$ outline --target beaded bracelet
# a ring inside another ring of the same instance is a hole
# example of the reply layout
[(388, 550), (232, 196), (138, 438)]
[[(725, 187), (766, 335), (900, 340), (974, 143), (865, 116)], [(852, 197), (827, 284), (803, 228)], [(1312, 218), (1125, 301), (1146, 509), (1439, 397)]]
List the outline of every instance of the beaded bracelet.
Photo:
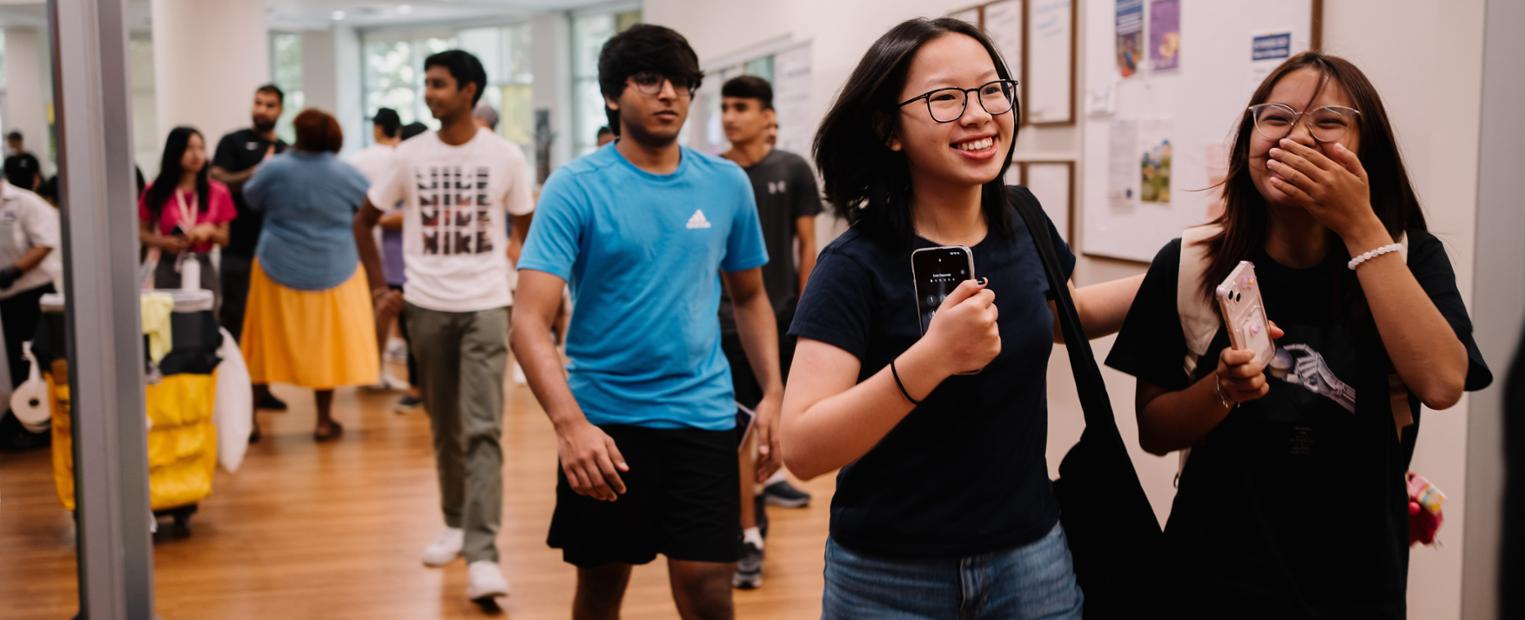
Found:
[(1380, 256), (1387, 254), (1401, 251), (1403, 246), (1397, 243), (1394, 243), (1376, 248), (1353, 258), (1348, 262), (1347, 266), (1350, 270), (1354, 271), (1362, 264)]

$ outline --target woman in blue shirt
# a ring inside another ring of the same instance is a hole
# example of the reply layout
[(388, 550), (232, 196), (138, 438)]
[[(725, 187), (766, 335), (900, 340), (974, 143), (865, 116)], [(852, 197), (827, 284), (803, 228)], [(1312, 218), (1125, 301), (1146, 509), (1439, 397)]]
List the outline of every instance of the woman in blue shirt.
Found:
[(241, 347), (254, 384), (288, 383), (316, 391), (317, 423), (313, 438), (321, 442), (338, 438), (344, 429), (331, 417), (333, 390), (338, 387), (370, 384), (379, 373), (372, 305), (353, 237), (353, 214), (363, 201), (369, 184), (360, 172), (335, 156), (344, 141), (338, 121), (325, 112), (308, 109), (293, 120), (297, 140), (294, 149), (265, 163), (243, 189), (250, 207), (264, 213), (264, 225), (256, 249)]

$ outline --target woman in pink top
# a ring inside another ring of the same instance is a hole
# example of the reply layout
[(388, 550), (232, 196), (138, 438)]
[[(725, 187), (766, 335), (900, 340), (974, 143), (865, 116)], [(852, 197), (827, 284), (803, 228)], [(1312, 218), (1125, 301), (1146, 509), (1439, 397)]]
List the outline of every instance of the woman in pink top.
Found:
[(158, 176), (144, 191), (139, 201), (140, 239), (145, 248), (149, 248), (149, 261), (153, 261), (157, 249), (157, 265), (154, 270), (153, 283), (154, 288), (180, 288), (182, 271), (187, 261), (196, 261), (200, 267), (200, 287), (212, 291), (220, 306), (219, 280), (211, 262), (209, 253), (215, 246), (225, 246), (229, 241), (229, 223), (237, 216), (230, 191), (224, 184), (208, 179), (209, 167), (204, 138), (196, 129), (183, 126), (172, 129), (167, 138)]

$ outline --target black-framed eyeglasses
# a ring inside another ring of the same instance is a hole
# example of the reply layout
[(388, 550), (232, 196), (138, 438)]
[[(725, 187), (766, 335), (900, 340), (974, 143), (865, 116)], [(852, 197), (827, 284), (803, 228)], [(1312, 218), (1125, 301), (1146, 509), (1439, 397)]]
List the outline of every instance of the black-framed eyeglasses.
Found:
[(965, 89), (954, 87), (936, 89), (897, 104), (902, 107), (920, 100), (925, 100), (929, 114), (933, 120), (939, 123), (953, 122), (962, 117), (967, 107), (969, 93), (975, 93), (982, 108), (994, 117), (1011, 111), (1018, 106), (1017, 80), (993, 80), (976, 88)]
[(654, 72), (640, 72), (631, 76), (630, 80), (639, 92), (648, 96), (657, 96), (662, 90), (664, 83), (671, 83), (676, 94), (681, 97), (692, 97), (698, 86), (694, 81), (676, 79)]
[(1249, 107), (1256, 131), (1264, 137), (1274, 141), (1284, 138), (1290, 134), (1298, 122), (1305, 118), (1311, 136), (1317, 141), (1323, 143), (1340, 141), (1359, 120), (1360, 111), (1349, 107), (1333, 105), (1325, 106), (1300, 113), (1289, 105), (1278, 103), (1263, 103)]

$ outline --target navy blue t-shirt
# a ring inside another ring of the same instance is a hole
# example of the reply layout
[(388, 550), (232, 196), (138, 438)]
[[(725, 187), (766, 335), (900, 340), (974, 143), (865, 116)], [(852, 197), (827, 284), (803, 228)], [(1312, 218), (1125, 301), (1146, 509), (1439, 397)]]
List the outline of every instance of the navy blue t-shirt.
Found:
[[(1300, 269), (1279, 264), (1260, 247), (1250, 251), (1266, 312), (1287, 333), (1277, 344), (1290, 364), (1267, 373), (1268, 396), (1240, 405), (1192, 447), (1165, 530), (1168, 552), (1160, 565), (1184, 587), (1174, 614), (1180, 618), (1404, 618), (1409, 535), (1405, 474), (1410, 456), (1395, 423), (1395, 406), (1419, 416), (1419, 400), (1391, 383), (1392, 365), (1354, 274), (1334, 252), (1322, 264)], [(1168, 243), (1152, 261), (1106, 364), (1165, 390), (1182, 390), (1213, 372), (1229, 337), (1221, 326), (1190, 377), (1181, 364), (1187, 352), (1177, 307), (1180, 239)], [(1408, 267), (1468, 352), (1467, 391), (1484, 388), (1492, 378), (1471, 335), (1472, 328), (1442, 243), (1425, 231), (1409, 231)]]
[[(995, 292), (1002, 351), (980, 374), (947, 378), (864, 456), (840, 470), (831, 511), (830, 535), (840, 545), (859, 552), (890, 556), (930, 558), (967, 556), (1009, 548), (1036, 540), (1053, 528), (1059, 513), (1046, 466), (1046, 369), (1052, 347), (1053, 321), (1047, 298), (1049, 287), (1038, 251), (1014, 208), (1009, 236), (993, 230), (973, 249), (976, 277), (989, 277), (989, 288)], [(937, 245), (918, 237), (913, 248), (893, 248), (851, 229), (823, 249), (789, 333), (839, 347), (861, 360), (860, 382), (878, 372), (921, 337), (909, 254), (915, 249)], [(1044, 222), (1068, 276), (1076, 259), (1049, 221)]]

